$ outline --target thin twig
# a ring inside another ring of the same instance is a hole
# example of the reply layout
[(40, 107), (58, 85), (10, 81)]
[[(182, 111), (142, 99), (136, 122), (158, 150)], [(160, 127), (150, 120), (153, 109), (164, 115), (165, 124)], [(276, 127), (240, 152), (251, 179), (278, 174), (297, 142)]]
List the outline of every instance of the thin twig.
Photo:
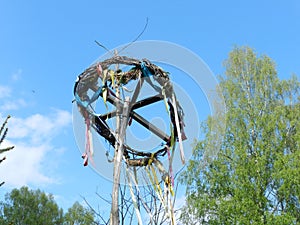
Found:
[(95, 43), (102, 48), (108, 52), (113, 56), (113, 52), (112, 54), (111, 51), (103, 45), (96, 40), (95, 39)]
[(127, 45), (122, 48), (119, 52), (120, 53), (131, 45), (135, 42), (142, 36), (146, 29), (148, 25), (148, 22), (149, 20), (147, 16), (146, 21), (146, 22), (143, 29), (139, 35), (132, 41)]
[[(88, 202), (85, 198), (86, 197), (81, 196), (81, 197), (87, 205), (93, 212), (94, 213), (99, 217), (102, 221), (103, 222), (107, 225), (108, 223), (108, 221), (104, 221), (106, 220), (101, 216), (101, 214), (94, 209)], [(94, 221), (93, 221), (96, 225), (98, 223)]]

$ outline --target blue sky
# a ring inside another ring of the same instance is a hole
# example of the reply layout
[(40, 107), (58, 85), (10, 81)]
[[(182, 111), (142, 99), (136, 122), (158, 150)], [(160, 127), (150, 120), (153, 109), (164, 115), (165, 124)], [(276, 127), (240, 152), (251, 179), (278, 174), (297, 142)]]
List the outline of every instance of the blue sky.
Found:
[(161, 40), (173, 42), (188, 48), (201, 57), (216, 75), (224, 73), (222, 64), (229, 52), (235, 46), (247, 45), (253, 48), (260, 54), (266, 54), (276, 61), (279, 78), (286, 79), (293, 73), (299, 76), (300, 72), (300, 4), (298, 0), (276, 1), (193, 1), (103, 1), (98, 0), (82, 1), (32, 1), (0, 0), (0, 117), (2, 122), (8, 113), (13, 117), (9, 123), (9, 136), (6, 144), (14, 144), (16, 147), (13, 153), (7, 153), (7, 160), (0, 165), (0, 179), (6, 181), (6, 185), (1, 188), (0, 201), (5, 193), (15, 187), (26, 185), (44, 190), (53, 194), (61, 206), (68, 208), (75, 200), (82, 201), (81, 194), (92, 202), (96, 198), (95, 194), (96, 190), (105, 196), (109, 196), (110, 184), (89, 168), (84, 168), (74, 138), (72, 127), (72, 87), (77, 76), (105, 51), (93, 42), (97, 40), (109, 49), (131, 41), (138, 35), (144, 26), (147, 16), (150, 22), (140, 40)]

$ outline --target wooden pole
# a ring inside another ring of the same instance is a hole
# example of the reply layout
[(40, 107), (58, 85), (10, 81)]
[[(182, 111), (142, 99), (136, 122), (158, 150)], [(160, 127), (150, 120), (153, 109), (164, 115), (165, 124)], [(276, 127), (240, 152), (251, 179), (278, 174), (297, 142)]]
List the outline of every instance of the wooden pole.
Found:
[[(113, 179), (112, 200), (111, 210), (110, 215), (110, 225), (119, 225), (119, 214), (118, 207), (119, 201), (118, 197), (119, 193), (119, 181), (116, 176), (120, 169), (120, 168), (117, 167), (121, 165), (121, 163), (118, 163), (117, 159), (118, 157), (119, 143), (120, 137), (119, 133), (120, 133), (121, 120), (122, 120), (121, 114), (122, 110), (122, 106), (120, 102), (120, 89), (119, 85), (115, 85), (116, 91), (116, 121), (115, 140), (116, 140), (115, 144), (114, 161), (113, 159), (114, 164)], [(113, 55), (117, 57), (118, 53), (116, 49)], [(116, 72), (119, 68), (119, 65), (117, 63), (115, 70)]]
[(129, 97), (125, 97), (125, 102), (123, 106), (123, 111), (121, 109), (120, 105), (117, 104), (117, 111), (121, 112), (122, 111), (122, 115), (117, 113), (117, 124), (116, 128), (119, 132), (117, 137), (116, 138), (116, 144), (114, 162), (113, 184), (112, 195), (112, 203), (110, 217), (110, 225), (119, 225), (119, 194), (120, 176), (122, 163), (124, 138), (125, 138), (126, 130), (128, 122), (129, 110), (129, 101), (130, 101)]

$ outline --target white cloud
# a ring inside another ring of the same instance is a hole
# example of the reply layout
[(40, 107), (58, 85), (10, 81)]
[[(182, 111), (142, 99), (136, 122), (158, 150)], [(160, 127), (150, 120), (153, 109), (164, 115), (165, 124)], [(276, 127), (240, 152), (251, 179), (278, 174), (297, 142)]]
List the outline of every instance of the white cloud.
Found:
[(0, 175), (1, 179), (6, 182), (6, 185), (14, 187), (19, 187), (30, 184), (36, 185), (41, 184), (47, 184), (55, 182), (54, 179), (44, 174), (42, 170), (42, 164), (45, 159), (45, 156), (50, 149), (48, 145), (29, 146), (28, 143), (18, 143), (16, 144), (8, 142), (5, 144), (15, 145), (15, 148), (5, 154), (7, 158), (1, 165)]
[(22, 69), (18, 69), (17, 71), (13, 73), (11, 77), (13, 81), (17, 81), (20, 80), (22, 72)]
[(10, 101), (5, 101), (2, 105), (1, 103), (0, 110), (3, 111), (17, 110), (20, 109), (22, 107), (23, 107), (27, 106), (27, 102), (26, 104), (25, 100), (21, 99), (16, 99), (18, 100)]
[(29, 139), (31, 143), (35, 144), (44, 143), (50, 140), (64, 127), (71, 123), (71, 116), (70, 112), (62, 110), (55, 109), (53, 113), (49, 115), (35, 114), (30, 116), (26, 118), (20, 118), (12, 117), (10, 123), (10, 131), (8, 134), (8, 138), (19, 139), (24, 138)]
[(11, 96), (12, 89), (10, 87), (6, 86), (0, 85), (0, 99), (2, 98), (6, 98)]
[[(54, 171), (48, 171), (51, 163), (51, 155), (56, 154), (61, 154), (63, 148), (59, 147), (54, 147), (52, 143), (53, 138), (59, 135), (64, 128), (68, 127), (71, 123), (71, 113), (63, 110), (59, 110), (55, 109), (50, 115), (35, 114), (25, 118), (19, 118), (13, 117), (9, 120), (8, 127), (9, 129), (7, 138), (2, 147), (14, 145), (14, 149), (1, 155), (7, 155), (7, 160), (0, 164), (0, 181), (6, 181), (6, 186), (15, 187), (20, 187), (24, 185), (35, 185), (39, 186), (58, 182), (57, 178), (52, 177)], [(4, 119), (0, 116), (0, 121), (4, 121)]]
[[(17, 110), (23, 107), (28, 106), (28, 103), (22, 98), (15, 97), (16, 94), (14, 89), (12, 87), (5, 85), (0, 85), (0, 98), (1, 102), (0, 107), (0, 111), (4, 112), (13, 110)], [(14, 95), (13, 93), (14, 91)]]

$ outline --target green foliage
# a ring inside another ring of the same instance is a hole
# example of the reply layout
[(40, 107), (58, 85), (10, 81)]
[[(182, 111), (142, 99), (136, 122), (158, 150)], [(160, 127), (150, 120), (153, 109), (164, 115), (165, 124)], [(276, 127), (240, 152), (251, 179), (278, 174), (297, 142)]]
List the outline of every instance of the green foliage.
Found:
[(48, 195), (43, 192), (39, 190), (34, 191), (30, 190), (26, 187), (22, 187), (21, 189), (13, 189), (10, 193), (6, 194), (5, 199), (6, 202), (1, 202), (1, 211), (4, 224), (25, 225), (36, 225), (40, 224), (47, 225), (61, 225), (63, 222), (63, 210), (59, 208), (57, 204), (56, 204), (52, 195)]
[(93, 211), (83, 207), (82, 205), (77, 202), (75, 202), (72, 207), (68, 209), (68, 211), (65, 215), (65, 223), (63, 224), (70, 225), (86, 225), (97, 224), (94, 220), (94, 215)]
[(23, 187), (19, 189), (14, 189), (9, 193), (5, 194), (5, 201), (0, 203), (0, 224), (3, 225), (42, 225), (40, 224), (47, 225), (87, 225), (98, 224), (94, 219), (94, 214), (92, 211), (85, 208), (77, 202), (74, 203), (72, 207), (68, 209), (67, 213), (64, 215), (63, 211), (57, 204), (51, 194), (47, 194), (42, 191), (38, 190), (31, 190), (26, 187)]
[(220, 151), (214, 161), (202, 167), (203, 156), (212, 144), (215, 137), (209, 132), (216, 119), (210, 117), (203, 126), (203, 130), (206, 137), (197, 143), (194, 150), (193, 158), (189, 163), (187, 171), (183, 177), (183, 182), (187, 184), (187, 203), (182, 214), (182, 221), (186, 224), (193, 224), (197, 221), (203, 224), (300, 224), (300, 163), (300, 84), (295, 75), (289, 80), (278, 80), (274, 62), (267, 56), (257, 57), (254, 51), (249, 48), (236, 48), (229, 55), (229, 59), (225, 62), (226, 74), (221, 80), (220, 87), (226, 103), (226, 132), (222, 142)]

